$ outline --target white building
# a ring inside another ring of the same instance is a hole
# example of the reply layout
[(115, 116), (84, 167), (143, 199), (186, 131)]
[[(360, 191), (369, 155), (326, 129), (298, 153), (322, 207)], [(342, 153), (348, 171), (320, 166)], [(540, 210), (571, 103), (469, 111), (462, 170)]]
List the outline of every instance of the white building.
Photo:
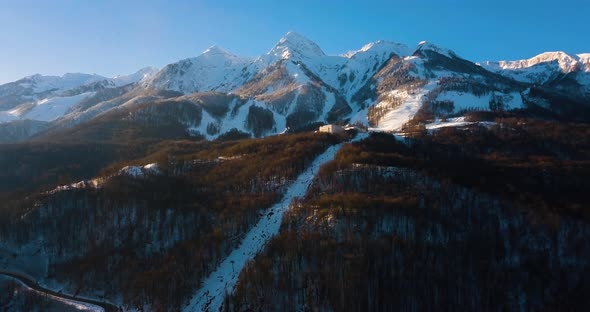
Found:
[(319, 132), (332, 133), (336, 134), (345, 132), (344, 131), (344, 128), (338, 125), (328, 124), (329, 125), (320, 126), (319, 131)]

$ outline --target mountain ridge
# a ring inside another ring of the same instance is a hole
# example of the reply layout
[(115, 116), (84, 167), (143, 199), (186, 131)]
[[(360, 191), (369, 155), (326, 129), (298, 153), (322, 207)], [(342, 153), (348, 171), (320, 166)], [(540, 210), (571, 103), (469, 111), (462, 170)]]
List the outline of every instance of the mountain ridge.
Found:
[[(50, 123), (49, 129), (72, 127), (113, 111), (127, 110), (144, 107), (144, 103), (191, 103), (203, 112), (197, 121), (182, 121), (187, 133), (213, 139), (231, 130), (258, 136), (277, 134), (289, 129), (303, 129), (319, 123), (358, 123), (384, 131), (398, 131), (419, 112), (426, 110), (441, 99), (458, 104), (445, 111), (434, 111), (434, 117), (450, 116), (459, 117), (468, 110), (490, 110), (488, 103), (499, 96), (505, 99), (511, 109), (522, 109), (534, 105), (550, 110), (563, 111), (556, 102), (567, 96), (576, 108), (590, 98), (590, 75), (584, 70), (590, 66), (590, 53), (572, 56), (561, 52), (545, 52), (527, 60), (475, 63), (463, 58), (450, 49), (425, 41), (412, 47), (396, 42), (380, 40), (366, 44), (359, 49), (340, 55), (326, 55), (315, 42), (295, 32), (288, 32), (265, 54), (254, 57), (238, 56), (217, 45), (211, 46), (197, 56), (169, 64), (159, 70), (148, 67), (130, 75), (104, 79), (99, 75), (68, 74), (60, 78), (75, 82), (51, 89), (43, 85), (42, 93), (33, 93), (31, 85), (16, 82), (0, 86), (0, 123), (9, 123), (26, 118)], [(182, 96), (210, 92), (230, 95), (226, 97), (197, 96), (200, 100), (196, 102)], [(215, 101), (235, 95), (241, 97), (238, 102), (206, 103), (201, 100)], [(210, 107), (224, 107), (221, 114), (210, 114)], [(27, 80), (57, 80), (34, 75)], [(399, 109), (411, 106), (410, 113), (400, 115)], [(528, 88), (541, 88), (542, 92), (525, 92)], [(31, 110), (43, 108), (40, 113), (28, 114)], [(575, 107), (569, 107), (567, 111), (574, 115)], [(42, 106), (46, 103), (59, 103), (54, 106)], [(260, 123), (262, 117), (266, 122)]]

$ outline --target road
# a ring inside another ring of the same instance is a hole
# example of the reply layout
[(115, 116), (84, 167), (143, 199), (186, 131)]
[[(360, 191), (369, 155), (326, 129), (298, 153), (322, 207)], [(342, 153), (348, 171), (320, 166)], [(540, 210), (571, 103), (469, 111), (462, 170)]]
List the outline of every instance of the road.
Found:
[(88, 299), (64, 294), (45, 288), (40, 285), (30, 277), (18, 272), (4, 270), (0, 269), (0, 275), (6, 276), (14, 278), (18, 280), (28, 287), (32, 289), (41, 293), (53, 296), (59, 298), (80, 303), (94, 305), (102, 308), (106, 312), (116, 312), (120, 311), (116, 306), (109, 303)]

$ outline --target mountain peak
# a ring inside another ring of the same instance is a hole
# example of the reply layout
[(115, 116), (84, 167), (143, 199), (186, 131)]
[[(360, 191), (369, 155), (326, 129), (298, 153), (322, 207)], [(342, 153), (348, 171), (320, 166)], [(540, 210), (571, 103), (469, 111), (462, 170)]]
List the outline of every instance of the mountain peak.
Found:
[(311, 41), (311, 40), (304, 36), (298, 33), (293, 31), (288, 31), (279, 41), (279, 42), (294, 41), (292, 42), (301, 41)]
[(268, 55), (281, 59), (298, 58), (308, 58), (318, 56), (326, 56), (318, 45), (309, 39), (297, 33), (290, 31), (280, 39), (278, 43), (268, 53)]
[(343, 55), (344, 57), (351, 58), (359, 55), (363, 53), (372, 52), (376, 52), (378, 53), (384, 51), (388, 52), (392, 52), (401, 57), (408, 56), (412, 51), (404, 44), (383, 40), (379, 40), (374, 42), (371, 42), (365, 45), (359, 50), (355, 51), (351, 51)]
[(441, 47), (437, 45), (427, 41), (421, 41), (420, 43), (419, 41), (417, 48), (416, 47), (416, 52), (427, 50), (435, 52), (450, 58), (458, 57), (456, 53), (453, 51), (449, 49)]
[(583, 53), (581, 54), (577, 54), (578, 59), (581, 64), (583, 64), (584, 68), (584, 69), (586, 72), (590, 72), (590, 53)]
[(50, 90), (66, 90), (78, 87), (84, 85), (108, 79), (107, 78), (96, 74), (74, 73), (66, 73), (61, 76), (46, 75), (38, 74), (31, 75), (17, 81), (20, 85), (33, 88), (34, 92), (42, 92)]
[(577, 58), (570, 55), (562, 51), (557, 51), (553, 52), (545, 52), (538, 55), (526, 61), (528, 67), (533, 66), (540, 63), (555, 62), (559, 64), (560, 69), (564, 72), (570, 72), (576, 69), (577, 65), (578, 65)]
[(203, 52), (202, 54), (214, 55), (217, 54), (227, 55), (231, 55), (231, 54), (221, 47), (217, 45), (212, 45)]
[(555, 51), (551, 52), (543, 52), (531, 58), (522, 60), (493, 62), (489, 61), (481, 63), (483, 66), (493, 70), (521, 70), (533, 67), (534, 66), (542, 64), (547, 64), (547, 66), (555, 66), (555, 68), (559, 67), (559, 70), (565, 73), (569, 73), (578, 69), (580, 64), (584, 65), (584, 54), (576, 55), (574, 56), (562, 51)]

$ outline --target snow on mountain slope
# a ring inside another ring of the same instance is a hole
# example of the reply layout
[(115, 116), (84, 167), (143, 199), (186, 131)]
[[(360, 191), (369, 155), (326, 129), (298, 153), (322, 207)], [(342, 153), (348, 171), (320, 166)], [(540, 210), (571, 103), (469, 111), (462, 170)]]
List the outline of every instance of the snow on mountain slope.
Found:
[(473, 123), (465, 121), (465, 117), (458, 117), (456, 118), (451, 118), (445, 121), (440, 120), (436, 120), (431, 123), (426, 124), (426, 129), (431, 130), (436, 130), (447, 127), (459, 127), (469, 125)]
[[(509, 62), (486, 62), (478, 65), (460, 57), (452, 50), (424, 41), (412, 48), (402, 44), (386, 41), (378, 41), (367, 44), (358, 50), (341, 55), (326, 55), (317, 44), (297, 33), (289, 32), (267, 53), (256, 58), (238, 57), (216, 46), (211, 47), (198, 56), (167, 65), (160, 71), (148, 67), (130, 75), (107, 78), (97, 75), (67, 74), (62, 77), (31, 76), (14, 83), (0, 86), (0, 123), (23, 118), (60, 119), (50, 129), (67, 127), (89, 120), (112, 110), (129, 109), (145, 103), (197, 93), (218, 92), (239, 95), (246, 104), (223, 116), (213, 116), (206, 112), (201, 117), (206, 122), (186, 124), (189, 132), (202, 134), (211, 140), (234, 128), (257, 136), (278, 133), (286, 128), (303, 129), (315, 123), (354, 122), (368, 123), (380, 129), (400, 129), (400, 122), (411, 118), (421, 107), (417, 95), (425, 85), (434, 86), (438, 92), (449, 91), (457, 108), (470, 105), (485, 109), (488, 100), (472, 94), (497, 94), (513, 95), (527, 88), (526, 83), (544, 84), (548, 88), (582, 98), (590, 94), (590, 54), (569, 55), (562, 52), (546, 52), (528, 60)], [(65, 99), (96, 91), (96, 97), (81, 99), (77, 104)], [(252, 124), (260, 125), (264, 120), (264, 129), (253, 130)], [(522, 103), (515, 103), (509, 107), (520, 107)], [(126, 85), (124, 92), (119, 92), (122, 85)]]
[[(151, 68), (145, 68), (133, 74), (111, 78), (107, 78), (103, 76), (77, 73), (73, 74), (69, 73), (62, 76), (43, 76), (38, 74), (21, 79), (17, 81), (5, 84), (0, 86), (0, 111), (8, 111), (24, 104), (33, 105), (37, 102), (42, 101), (49, 101), (55, 97), (70, 97), (84, 93), (100, 91), (106, 89), (111, 89), (135, 83), (154, 74), (155, 69)], [(0, 118), (0, 122), (8, 120), (5, 115), (4, 118)], [(18, 109), (22, 112), (22, 106)]]
[[(129, 75), (119, 76), (112, 78), (106, 78), (102, 76), (82, 74), (66, 74), (62, 77), (34, 75), (6, 85), (0, 86), (0, 94), (4, 90), (12, 89), (13, 93), (7, 92), (8, 101), (14, 102), (5, 106), (7, 110), (0, 110), (0, 124), (16, 120), (54, 121), (70, 113), (74, 114), (71, 119), (83, 114), (85, 110), (92, 109), (93, 105), (110, 100), (126, 90), (130, 90), (134, 84), (152, 76), (158, 70), (149, 66)], [(25, 91), (15, 98), (18, 90)], [(32, 89), (45, 91), (34, 93)], [(98, 97), (93, 98), (94, 94)], [(2, 100), (0, 96), (0, 105)]]
[[(409, 56), (413, 51), (406, 45), (389, 41), (383, 40), (377, 40), (379, 41), (372, 42), (365, 45), (359, 50), (347, 52), (343, 56), (347, 58), (366, 58), (367, 55), (371, 56), (374, 54), (383, 54), (387, 55), (392, 53), (396, 54), (400, 56)], [(366, 54), (367, 52), (371, 52), (373, 54)]]
[(154, 67), (146, 67), (141, 69), (135, 73), (127, 75), (123, 75), (117, 76), (111, 79), (114, 83), (115, 86), (123, 86), (129, 84), (140, 82), (144, 80), (150, 79), (152, 77), (160, 70)]
[(245, 103), (246, 104), (239, 105), (239, 101), (236, 99), (229, 104), (230, 109), (236, 112), (227, 114), (224, 118), (217, 118), (213, 116), (205, 110), (203, 110), (201, 119), (198, 126), (189, 125), (188, 130), (191, 133), (204, 135), (208, 140), (212, 140), (216, 138), (220, 135), (228, 132), (233, 129), (246, 133), (250, 132), (246, 127), (246, 123), (248, 116), (249, 110), (251, 106), (256, 106), (257, 102), (252, 100)]
[(586, 54), (570, 55), (561, 51), (556, 52), (545, 52), (533, 57), (529, 59), (513, 61), (501, 61), (497, 62), (487, 61), (478, 64), (488, 70), (505, 75), (519, 81), (540, 84), (545, 83), (558, 74), (565, 74), (577, 71), (590, 72), (590, 54)]
[(116, 86), (121, 86), (127, 84), (134, 83), (151, 76), (158, 70), (152, 67), (146, 67), (132, 74), (117, 76), (113, 78), (109, 78), (95, 74), (73, 73), (67, 73), (62, 76), (46, 76), (38, 74), (26, 77), (15, 82), (16, 83), (24, 88), (28, 88), (32, 89), (33, 93), (41, 93), (49, 91), (56, 92), (70, 90), (82, 86), (104, 81), (111, 82)]
[(590, 53), (584, 53), (582, 54), (577, 54), (578, 60), (580, 63), (584, 65), (584, 69), (586, 72), (590, 72)]
[[(411, 49), (404, 45), (386, 41), (379, 41), (368, 44), (356, 51), (339, 56), (326, 55), (317, 44), (301, 35), (289, 32), (266, 54), (253, 60), (241, 58), (230, 54), (217, 47), (212, 47), (196, 58), (169, 65), (146, 84), (148, 88), (171, 90), (185, 93), (214, 90), (235, 93), (251, 101), (240, 110), (246, 119), (245, 110), (253, 105), (270, 110), (275, 119), (275, 131), (282, 131), (282, 118), (286, 127), (300, 127), (313, 122), (351, 121), (367, 122), (367, 105), (376, 104), (383, 111), (392, 111), (376, 126), (380, 129), (400, 130), (400, 122), (409, 120), (421, 107), (421, 96), (409, 95), (412, 84), (421, 83), (436, 86), (436, 81), (448, 77), (480, 77), (478, 81), (485, 83), (485, 73), (493, 75), (472, 63), (457, 56), (455, 52), (427, 42), (420, 42), (416, 48)], [(230, 125), (236, 129), (247, 131), (244, 119), (231, 115), (222, 120), (207, 120), (206, 124), (216, 124), (215, 128), (222, 132)], [(392, 103), (370, 102), (370, 98), (386, 94), (393, 96), (397, 92), (410, 97), (402, 107), (392, 110)], [(190, 127), (190, 131), (203, 134), (206, 126), (202, 123), (196, 127)], [(379, 72), (390, 61), (396, 69)], [(207, 133), (208, 138), (218, 135)], [(277, 115), (281, 121), (276, 120)]]
[(352, 96), (368, 82), (377, 72), (393, 55), (401, 58), (410, 55), (411, 51), (406, 45), (387, 41), (377, 41), (363, 46), (360, 50), (348, 53), (344, 55), (348, 59), (342, 68), (338, 71), (337, 82), (333, 82), (333, 85), (340, 89), (348, 101), (353, 103)]
[(160, 174), (160, 170), (157, 164), (155, 163), (151, 163), (143, 166), (128, 166), (124, 167), (119, 171), (119, 175), (125, 175), (133, 177), (140, 178), (145, 176), (156, 175)]
[(18, 116), (16, 116), (10, 111), (0, 111), (0, 123), (8, 122), (19, 119), (18, 118)]
[(179, 62), (167, 65), (150, 79), (146, 80), (143, 84), (148, 88), (152, 88), (158, 90), (169, 90), (176, 91), (186, 94), (207, 91), (231, 91), (247, 81), (250, 75), (247, 71), (247, 66), (252, 63), (252, 59), (239, 57), (229, 53), (217, 46), (212, 46), (196, 57), (183, 60)]
[(443, 101), (454, 104), (450, 112), (447, 107), (441, 108), (446, 113), (456, 113), (471, 109), (484, 110), (489, 110), (492, 97), (501, 101), (505, 110), (524, 107), (519, 93), (523, 88), (513, 81), (487, 71), (460, 57), (454, 51), (425, 42), (420, 42), (412, 55), (399, 59), (391, 59), (375, 77), (374, 91), (378, 97), (366, 109), (360, 110), (354, 114), (351, 122), (359, 122), (370, 125), (373, 131), (398, 131), (419, 112), (425, 103), (429, 103), (427, 111), (438, 109), (433, 103), (437, 101)]
[(43, 121), (52, 121), (66, 114), (70, 108), (72, 106), (82, 100), (95, 94), (93, 91), (69, 97), (54, 97), (36, 102), (33, 108), (22, 115), (18, 116), (22, 119), (27, 119)]
[(25, 104), (8, 111), (0, 111), (0, 123), (7, 122), (20, 119), (23, 120), (27, 119), (39, 121), (52, 121), (66, 114), (72, 106), (84, 99), (88, 98), (95, 94), (94, 92), (89, 92), (67, 97), (53, 97), (37, 101), (32, 104)]
[(32, 88), (35, 93), (39, 93), (47, 91), (63, 91), (84, 85), (105, 80), (108, 78), (95, 74), (71, 73), (67, 73), (62, 76), (45, 76), (37, 74), (17, 81), (20, 85), (26, 88)]
[(343, 55), (326, 55), (316, 43), (296, 33), (288, 32), (273, 48), (269, 53), (258, 58), (255, 63), (264, 65), (283, 60), (287, 60), (302, 65), (324, 83), (333, 88), (340, 91), (341, 95), (349, 102), (353, 94), (357, 92), (391, 56), (396, 56), (402, 57), (410, 54), (411, 50), (405, 45), (387, 41), (377, 41), (363, 46), (360, 50), (349, 52)]
[[(436, 81), (431, 81), (425, 86), (417, 91), (408, 92), (408, 91), (395, 90), (391, 91), (389, 96), (401, 99), (401, 104), (397, 107), (386, 112), (384, 116), (379, 120), (375, 128), (369, 128), (373, 131), (383, 131), (387, 132), (392, 131), (397, 131), (401, 130), (402, 126), (414, 117), (414, 116), (422, 106), (422, 101), (424, 97), (430, 90), (434, 89), (437, 83)], [(383, 106), (388, 104), (385, 100), (376, 104), (376, 107)]]
[[(147, 88), (176, 91), (186, 94), (209, 91), (219, 91), (228, 92), (237, 89), (243, 85), (257, 74), (278, 62), (285, 61), (288, 67), (293, 65), (289, 63), (298, 62), (313, 63), (325, 55), (316, 44), (302, 36), (293, 32), (289, 32), (266, 54), (256, 58), (238, 57), (217, 46), (212, 46), (197, 57), (183, 60), (166, 66), (152, 78), (147, 80), (144, 84)], [(293, 76), (296, 78), (307, 79), (303, 76)]]
[[(342, 117), (350, 111), (348, 105), (336, 89), (327, 84), (318, 74), (314, 73), (321, 61), (326, 60), (338, 62), (347, 60), (342, 57), (328, 57), (319, 53), (313, 58), (308, 58), (304, 61), (297, 61), (290, 58), (280, 59), (261, 70), (250, 80), (234, 91), (241, 96), (256, 101), (257, 105), (269, 110), (275, 116), (283, 116), (275, 119), (276, 131), (283, 131), (282, 120), (286, 119), (286, 127), (293, 129), (301, 128), (318, 121), (334, 120)], [(333, 64), (327, 67), (337, 70), (340, 66)], [(332, 75), (335, 71), (329, 71)]]
[[(290, 71), (295, 72), (302, 71), (298, 68), (293, 68), (290, 64), (295, 63), (299, 66), (303, 65), (314, 74), (318, 76), (323, 82), (333, 86), (336, 79), (336, 72), (347, 61), (342, 57), (326, 55), (317, 44), (303, 36), (294, 32), (289, 32), (284, 36), (278, 42), (268, 53), (257, 58), (252, 67), (258, 72), (278, 62), (282, 62), (290, 67)], [(302, 75), (296, 73), (292, 76), (299, 79)], [(312, 78), (303, 73), (303, 77)]]
[[(66, 74), (62, 76), (44, 76), (37, 74), (38, 75), (29, 76), (16, 81), (0, 85), (0, 111), (10, 110), (22, 104), (29, 103), (55, 96), (70, 96), (75, 94), (71, 94), (63, 95), (68, 91), (87, 85), (99, 84), (107, 78), (98, 75), (80, 74)], [(77, 93), (83, 93), (94, 90), (81, 90)]]
[(302, 60), (325, 56), (325, 54), (317, 44), (303, 36), (294, 32), (288, 32), (266, 55), (268, 61), (273, 62), (281, 59)]
[(532, 58), (524, 60), (491, 62), (484, 62), (483, 65), (495, 70), (501, 69), (506, 70), (514, 70), (532, 67), (540, 63), (551, 63), (556, 62), (559, 68), (563, 72), (570, 72), (576, 69), (578, 62), (578, 57), (569, 55), (564, 52), (559, 51), (557, 52), (544, 52)]
[(453, 51), (449, 49), (441, 47), (432, 43), (425, 41), (421, 41), (416, 48), (415, 52), (413, 53), (417, 53), (421, 51), (432, 51), (447, 57), (450, 58), (458, 57), (456, 53)]

